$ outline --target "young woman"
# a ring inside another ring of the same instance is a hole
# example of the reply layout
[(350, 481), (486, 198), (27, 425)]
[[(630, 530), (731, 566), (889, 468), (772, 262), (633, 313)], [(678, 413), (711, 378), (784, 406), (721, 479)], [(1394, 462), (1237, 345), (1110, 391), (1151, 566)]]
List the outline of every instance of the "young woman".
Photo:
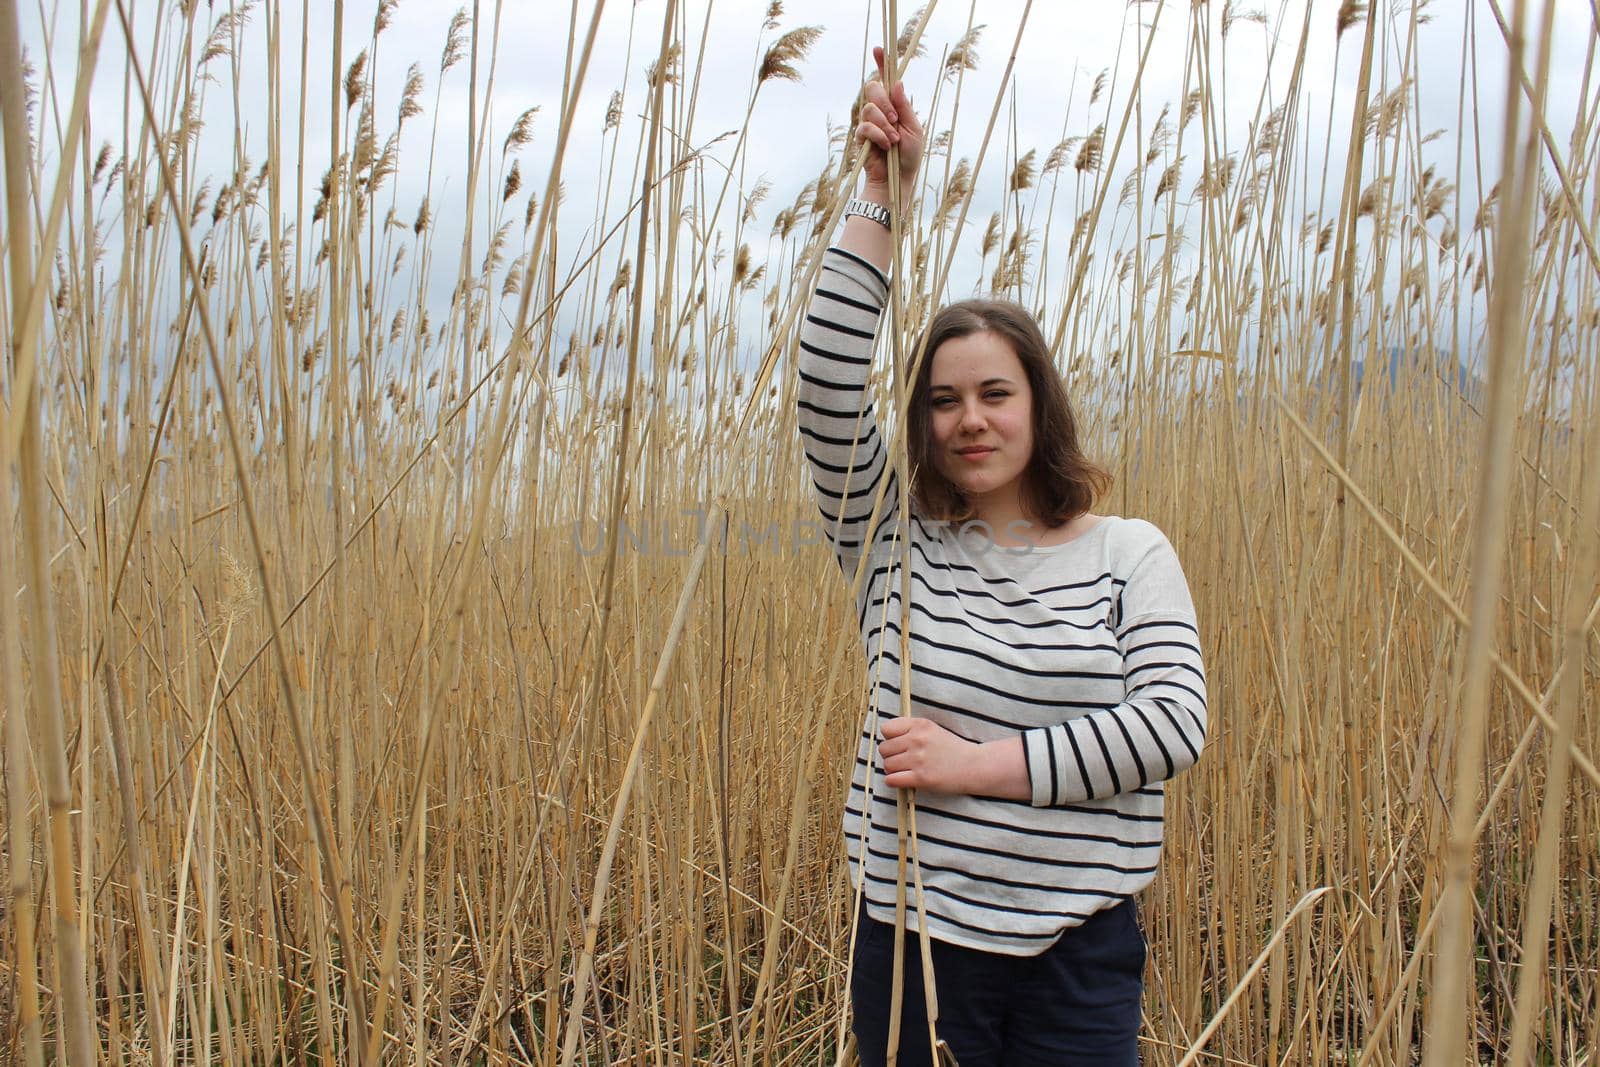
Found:
[[(939, 1009), (938, 1031), (961, 1065), (1136, 1064), (1145, 946), (1131, 897), (1153, 881), (1161, 846), (1163, 782), (1197, 761), (1206, 729), (1205, 683), (1195, 613), (1183, 572), (1168, 540), (1151, 523), (1090, 512), (1110, 479), (1082, 453), (1074, 415), (1039, 328), (1023, 308), (1002, 301), (967, 301), (941, 310), (928, 327), (927, 356), (913, 384), (908, 421), (913, 513), (901, 522), (898, 483), (866, 389), (891, 263), (887, 150), (898, 146), (903, 203), (911, 202), (924, 136), (903, 89), (869, 81), (855, 134), (869, 152), (863, 188), (823, 266), (800, 338), (799, 426), (826, 528), (847, 580), (868, 553), (857, 606), (878, 733), (862, 732), (845, 818), (848, 858), (860, 900), (852, 990), (855, 1034), (864, 1064), (883, 1063), (886, 1055), (896, 873), (896, 789), (916, 789), (921, 866)], [(930, 1063), (918, 944), (908, 930), (899, 1063)], [(900, 717), (901, 595), (910, 595), (913, 718)], [(910, 586), (902, 580), (896, 531), (910, 542)], [(878, 521), (869, 525), (874, 499), (886, 479)]]

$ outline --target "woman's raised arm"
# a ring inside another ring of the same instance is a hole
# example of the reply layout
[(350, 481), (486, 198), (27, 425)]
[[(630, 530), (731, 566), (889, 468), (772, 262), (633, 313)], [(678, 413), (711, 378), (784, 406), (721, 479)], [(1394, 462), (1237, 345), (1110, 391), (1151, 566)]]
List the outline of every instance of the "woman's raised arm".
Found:
[[(870, 218), (849, 216), (837, 246), (828, 250), (800, 333), (798, 361), (798, 423), (826, 535), (847, 575), (853, 575), (860, 553), (898, 517), (899, 491), (873, 414), (868, 387), (875, 335), (888, 294), (887, 274), (892, 254), (890, 230)], [(889, 89), (876, 80), (865, 85), (855, 136), (866, 146), (862, 198), (890, 208), (887, 151), (899, 146), (901, 203), (909, 205), (922, 150), (923, 134), (900, 82)], [(887, 474), (877, 521), (868, 529), (874, 501)], [(881, 73), (882, 50), (874, 50)]]
[[(881, 79), (866, 82), (854, 135), (867, 148), (860, 198), (892, 211), (888, 158), (890, 148), (898, 151), (900, 195), (899, 204), (902, 212), (909, 211), (926, 138), (901, 81), (887, 87), (884, 82), (884, 50), (878, 46), (872, 50)], [(885, 275), (889, 273), (892, 255), (890, 230), (863, 215), (846, 217), (838, 246), (867, 261)]]

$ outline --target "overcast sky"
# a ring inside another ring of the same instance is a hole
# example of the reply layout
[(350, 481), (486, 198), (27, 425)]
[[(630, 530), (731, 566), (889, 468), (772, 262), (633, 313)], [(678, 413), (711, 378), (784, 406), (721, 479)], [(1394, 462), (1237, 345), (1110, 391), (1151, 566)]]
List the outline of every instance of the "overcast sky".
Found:
[[(779, 33), (804, 24), (825, 28), (795, 82), (771, 81), (761, 91), (751, 130), (745, 188), (764, 176), (773, 186), (753, 229), (764, 239), (773, 217), (828, 161), (828, 125), (843, 122), (864, 70), (864, 44), (881, 38), (880, 7), (844, 0), (789, 2), (776, 30), (763, 29), (766, 1), (720, 0), (707, 19), (704, 0), (684, 0), (688, 76), (701, 75), (700, 99), (693, 129), (676, 131), (696, 145), (741, 125), (759, 55)], [(1014, 111), (1003, 116), (1015, 145), (1044, 154), (1064, 136), (1081, 135), (1106, 122), (1108, 155), (1138, 55), (1136, 43), (1156, 23), (1156, 42), (1142, 82), (1146, 133), (1163, 103), (1181, 101), (1190, 0), (1141, 4), (1038, 1), (1016, 54)], [(458, 0), (400, 0), (372, 63), (379, 142), (391, 131), (408, 66), (421, 64), (426, 114), (408, 123), (392, 190), (397, 214), (409, 222), (428, 185), (429, 127), (436, 109), (440, 117), (432, 182), (438, 256), (457, 245), (465, 199), (468, 61), (439, 76), (440, 53)], [(593, 63), (583, 86), (564, 173), (568, 198), (561, 222), (562, 247), (574, 250), (585, 236), (609, 145), (601, 131), (612, 90), (624, 91), (623, 153), (615, 168), (616, 196), (631, 182), (646, 69), (659, 43), (665, 0), (611, 0), (604, 9)], [(1421, 79), (1416, 89), (1422, 128), (1446, 131), (1424, 149), (1427, 161), (1453, 172), (1458, 143), (1471, 161), (1475, 145), (1457, 137), (1461, 90), (1480, 122), (1486, 183), (1497, 178), (1507, 53), (1486, 1), (1476, 3), (1476, 68), (1463, 58), (1469, 0), (1434, 0), (1421, 31)], [(537, 104), (533, 141), (520, 152), (524, 193), (543, 188), (555, 127), (571, 15), (565, 3), (507, 0), (501, 11), (489, 137), (497, 150), (518, 114)], [(1307, 7), (1302, 0), (1243, 0), (1234, 11), (1263, 18), (1235, 20), (1212, 75), (1226, 90), (1225, 150), (1245, 146), (1251, 122), (1283, 99)], [(1332, 107), (1336, 164), (1329, 195), (1336, 198), (1361, 43), (1359, 26), (1335, 49), (1336, 1), (1312, 3), (1304, 76), (1309, 104), (1303, 120), (1320, 155), (1321, 132)], [(954, 149), (956, 157), (975, 155), (1024, 4), (986, 0), (975, 19), (984, 25), (980, 68), (969, 77)], [(1549, 124), (1564, 149), (1572, 128), (1590, 35), (1588, 0), (1558, 0)], [(306, 182), (313, 190), (327, 164), (332, 2), (312, 0), (307, 49)], [(242, 30), (240, 119), (248, 157), (265, 158), (265, 21), (258, 6)], [(122, 29), (111, 15), (93, 99), (91, 139), (119, 147), (127, 103)], [(50, 7), (51, 26), (40, 26), (38, 8), (24, 4), (29, 58), (48, 54), (59, 93), (68, 94), (78, 40), (75, 2)], [(225, 59), (210, 67), (218, 80), (207, 88), (200, 164), (223, 180), (231, 169), (234, 106)], [(925, 36), (930, 55), (913, 63), (907, 79), (916, 102), (931, 98), (940, 52), (965, 32), (972, 7), (947, 0), (937, 5)], [(1377, 4), (1395, 32), (1383, 35), (1375, 82), (1398, 86), (1407, 4)], [(370, 45), (375, 3), (345, 3), (341, 68)], [(969, 229), (979, 229), (997, 204), (1006, 143), (996, 143), (971, 211)], [(181, 24), (171, 5), (134, 0), (136, 34), (146, 55), (158, 21), (170, 32)], [(290, 85), (297, 83), (302, 41), (299, 3), (284, 12), (282, 70)], [(496, 5), (479, 0), (479, 91), (488, 80)], [(224, 10), (221, 2), (197, 10), (197, 43)], [(1199, 153), (1191, 148), (1178, 203), (1184, 205), (1197, 175)], [(286, 152), (292, 154), (297, 99), (285, 100)], [(1462, 180), (1463, 212), (1470, 219), (1478, 196), (1469, 172)], [(951, 285), (957, 294), (979, 285), (976, 262)], [(1109, 68), (1109, 90), (1091, 107), (1091, 84)], [(44, 110), (47, 165), (55, 130), (48, 103)], [(1225, 4), (1211, 4), (1214, 33)], [(436, 271), (446, 292), (453, 270)], [(593, 8), (582, 5), (580, 35)]]

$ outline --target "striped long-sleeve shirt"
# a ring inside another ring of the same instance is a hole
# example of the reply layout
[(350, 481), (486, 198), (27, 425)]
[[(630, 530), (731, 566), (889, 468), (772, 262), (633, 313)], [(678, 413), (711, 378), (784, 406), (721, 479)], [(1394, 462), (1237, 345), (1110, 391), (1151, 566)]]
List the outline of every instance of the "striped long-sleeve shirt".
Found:
[[(856, 605), (867, 666), (868, 705), (880, 721), (900, 714), (901, 584), (897, 527), (910, 539), (912, 710), (974, 742), (1022, 736), (1032, 802), (918, 791), (920, 863), (931, 932), (937, 939), (999, 953), (1029, 956), (1044, 951), (1067, 929), (1146, 886), (1154, 879), (1162, 842), (1163, 782), (1197, 761), (1207, 728), (1206, 688), (1194, 607), (1178, 559), (1165, 536), (1147, 521), (1107, 517), (1070, 542), (1016, 553), (974, 533), (921, 519), (899, 524), (898, 478), (874, 418), (867, 384), (887, 281), (879, 271), (846, 251), (829, 249), (799, 341), (799, 426), (826, 532), (848, 581), (866, 545), (868, 558)], [(895, 791), (886, 785), (871, 713), (862, 730), (843, 820), (853, 883), (863, 888), (869, 915), (892, 923), (896, 875)], [(877, 522), (867, 530), (880, 481), (886, 481)]]

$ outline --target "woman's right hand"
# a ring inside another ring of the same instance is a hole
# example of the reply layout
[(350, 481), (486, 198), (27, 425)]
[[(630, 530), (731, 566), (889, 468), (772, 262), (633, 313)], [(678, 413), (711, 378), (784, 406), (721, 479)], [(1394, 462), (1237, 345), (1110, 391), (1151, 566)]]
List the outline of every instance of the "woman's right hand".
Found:
[(889, 186), (888, 151), (893, 148), (897, 149), (902, 200), (908, 200), (915, 188), (915, 179), (921, 160), (925, 140), (924, 133), (907, 96), (903, 81), (897, 80), (892, 87), (885, 86), (885, 57), (882, 47), (874, 47), (873, 52), (880, 76), (864, 84), (855, 137), (866, 146), (868, 154), (863, 166), (866, 191), (887, 193)]

